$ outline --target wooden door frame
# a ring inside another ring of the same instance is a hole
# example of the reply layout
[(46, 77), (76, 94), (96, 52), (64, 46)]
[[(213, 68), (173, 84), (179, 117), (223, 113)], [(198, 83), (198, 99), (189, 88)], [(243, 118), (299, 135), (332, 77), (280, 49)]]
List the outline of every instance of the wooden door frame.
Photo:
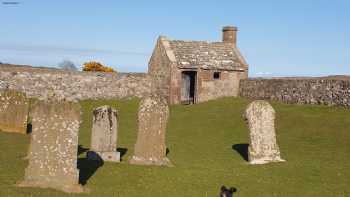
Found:
[(187, 69), (189, 70), (185, 69), (187, 70), (181, 70), (181, 77), (180, 94), (180, 103), (184, 102), (182, 100), (182, 87), (183, 83), (182, 79), (182, 75), (186, 73), (193, 73), (194, 80), (193, 81), (194, 85), (193, 90), (194, 91), (193, 95), (192, 104), (193, 104), (197, 103), (197, 99), (198, 83), (198, 71), (194, 69)]

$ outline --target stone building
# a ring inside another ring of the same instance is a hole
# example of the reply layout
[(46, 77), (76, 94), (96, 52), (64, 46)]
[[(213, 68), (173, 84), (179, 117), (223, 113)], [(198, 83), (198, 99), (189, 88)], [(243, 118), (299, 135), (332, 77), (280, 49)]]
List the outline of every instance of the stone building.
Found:
[(237, 32), (237, 27), (227, 26), (223, 28), (223, 37), (222, 42), (192, 41), (171, 40), (163, 36), (159, 37), (151, 58), (149, 64), (149, 72), (152, 82), (152, 90), (157, 93), (166, 97), (170, 104), (188, 104), (201, 102), (227, 96), (237, 96), (239, 92), (239, 80), (247, 78), (248, 74), (248, 65), (239, 51), (236, 44)]

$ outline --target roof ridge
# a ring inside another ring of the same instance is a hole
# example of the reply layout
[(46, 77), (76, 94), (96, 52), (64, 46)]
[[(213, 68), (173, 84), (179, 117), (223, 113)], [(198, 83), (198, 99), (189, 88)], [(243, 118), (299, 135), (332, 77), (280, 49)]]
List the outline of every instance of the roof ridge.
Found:
[(216, 42), (218, 41), (213, 42), (202, 40), (168, 40), (171, 42), (188, 42), (203, 43), (207, 43), (209, 44), (214, 43), (224, 43), (222, 42)]

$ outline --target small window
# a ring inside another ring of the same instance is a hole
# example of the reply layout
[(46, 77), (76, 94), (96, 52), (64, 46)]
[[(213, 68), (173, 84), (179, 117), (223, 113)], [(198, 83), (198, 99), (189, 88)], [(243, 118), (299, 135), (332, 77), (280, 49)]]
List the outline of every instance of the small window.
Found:
[(213, 77), (215, 79), (220, 79), (220, 72), (214, 72)]

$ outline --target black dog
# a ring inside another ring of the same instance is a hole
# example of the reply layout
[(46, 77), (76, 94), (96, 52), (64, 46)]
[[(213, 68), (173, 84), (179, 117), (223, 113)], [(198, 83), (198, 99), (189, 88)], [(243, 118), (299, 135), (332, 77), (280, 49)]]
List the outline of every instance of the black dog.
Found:
[(237, 191), (237, 189), (233, 187), (232, 187), (229, 189), (224, 186), (221, 187), (220, 197), (233, 197), (233, 193)]

